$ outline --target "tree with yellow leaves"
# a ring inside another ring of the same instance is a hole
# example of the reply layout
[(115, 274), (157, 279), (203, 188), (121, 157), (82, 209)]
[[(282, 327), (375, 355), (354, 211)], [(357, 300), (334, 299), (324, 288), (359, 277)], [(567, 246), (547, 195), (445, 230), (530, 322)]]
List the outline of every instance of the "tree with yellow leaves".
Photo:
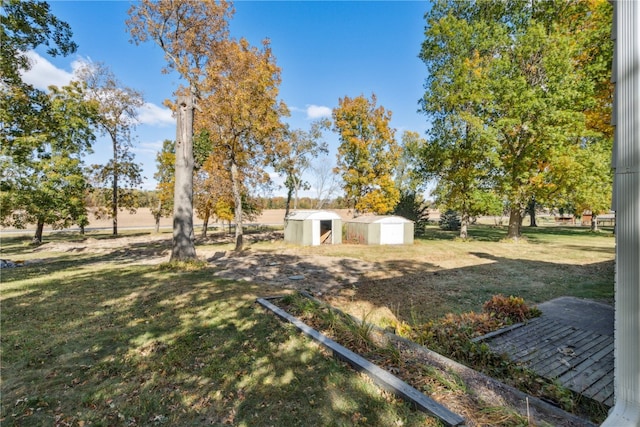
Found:
[(393, 210), (399, 199), (399, 191), (394, 183), (393, 176), (399, 160), (400, 150), (395, 138), (395, 129), (390, 128), (391, 112), (376, 106), (377, 100), (373, 93), (370, 100), (362, 95), (352, 98), (346, 96), (339, 100), (339, 106), (333, 109), (332, 115), (334, 124), (333, 130), (339, 133), (340, 143), (338, 150), (336, 172), (341, 174), (344, 184), (345, 195), (356, 216), (365, 213), (385, 214)]
[(143, 0), (130, 8), (127, 26), (134, 42), (139, 43), (151, 40), (157, 43), (163, 50), (168, 64), (164, 72), (174, 70), (187, 81), (188, 89), (181, 88), (176, 92), (178, 99), (174, 111), (177, 116), (177, 126), (175, 146), (175, 180), (172, 260), (188, 260), (196, 258), (193, 224), (193, 174), (194, 168), (193, 135), (194, 112), (197, 107), (197, 101), (201, 96), (201, 87), (210, 64), (216, 62), (218, 55), (225, 50), (228, 40), (228, 19), (233, 15), (233, 9), (230, 3), (223, 1), (160, 0), (156, 2), (149, 0)]
[(280, 70), (271, 51), (268, 41), (264, 41), (261, 49), (250, 45), (247, 40), (241, 39), (227, 44), (225, 49), (216, 62), (208, 64), (206, 78), (203, 85), (203, 91), (207, 94), (200, 103), (201, 114), (197, 115), (196, 126), (197, 131), (207, 131), (212, 144), (213, 151), (220, 154), (230, 174), (234, 219), (236, 226), (236, 250), (241, 250), (243, 246), (243, 229), (242, 225), (247, 213), (243, 211), (249, 189), (268, 184), (271, 180), (265, 168), (272, 164), (277, 156), (278, 142), (282, 140), (284, 126), (280, 119), (284, 115), (288, 115), (287, 106), (277, 100), (280, 81)]

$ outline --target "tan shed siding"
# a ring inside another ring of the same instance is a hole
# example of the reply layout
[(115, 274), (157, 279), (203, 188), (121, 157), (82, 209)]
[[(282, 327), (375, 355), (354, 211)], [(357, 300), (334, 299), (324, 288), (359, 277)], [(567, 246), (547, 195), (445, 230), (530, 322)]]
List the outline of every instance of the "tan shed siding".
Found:
[(404, 224), (404, 244), (410, 244), (410, 245), (414, 244), (414, 236), (415, 224), (412, 222)]

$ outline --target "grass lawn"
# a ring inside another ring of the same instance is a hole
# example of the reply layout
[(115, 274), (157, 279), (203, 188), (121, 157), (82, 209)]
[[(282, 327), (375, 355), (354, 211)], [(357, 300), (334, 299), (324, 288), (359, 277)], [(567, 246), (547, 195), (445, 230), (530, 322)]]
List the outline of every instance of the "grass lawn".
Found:
[[(0, 423), (4, 426), (80, 425), (247, 425), (378, 425), (437, 425), (434, 421), (380, 390), (366, 378), (327, 356), (320, 348), (254, 304), (255, 298), (282, 291), (265, 285), (212, 279), (213, 265), (188, 269), (172, 269), (162, 264), (149, 265), (123, 262), (138, 247), (106, 251), (47, 251), (46, 246), (36, 251), (28, 244), (30, 237), (2, 237), (2, 258), (40, 261), (24, 267), (2, 270), (0, 303), (2, 350)], [(376, 281), (375, 274), (355, 286), (348, 286), (332, 297), (340, 306), (361, 316), (365, 306), (397, 318), (422, 320), (451, 311), (477, 310), (494, 293), (521, 295), (530, 303), (566, 294), (612, 301), (614, 240), (608, 233), (593, 234), (579, 229), (544, 228), (527, 231), (526, 243), (503, 243), (504, 229), (477, 227), (471, 230), (474, 242), (457, 242), (452, 234), (431, 229), (428, 236), (409, 247), (359, 247), (352, 245), (299, 249), (303, 253), (374, 260), (388, 274)], [(79, 238), (55, 234), (46, 240)], [(260, 251), (263, 243), (256, 243), (250, 250)], [(265, 243), (264, 250), (274, 250), (273, 244)]]

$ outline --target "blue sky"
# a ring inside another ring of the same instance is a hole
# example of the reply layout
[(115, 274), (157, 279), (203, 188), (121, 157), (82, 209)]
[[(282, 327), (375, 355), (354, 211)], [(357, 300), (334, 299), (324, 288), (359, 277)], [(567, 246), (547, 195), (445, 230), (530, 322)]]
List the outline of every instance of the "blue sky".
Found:
[[(429, 6), (428, 2), (380, 1), (333, 2), (285, 1), (240, 1), (234, 3), (236, 12), (230, 23), (232, 37), (245, 37), (256, 46), (265, 38), (269, 38), (273, 52), (282, 71), (280, 97), (290, 108), (292, 116), (285, 120), (294, 128), (308, 129), (311, 120), (330, 112), (342, 97), (377, 94), (378, 104), (393, 112), (392, 123), (399, 141), (403, 130), (416, 131), (423, 135), (428, 126), (425, 116), (417, 112), (427, 70), (417, 56), (423, 39), (424, 21), (423, 17)], [(75, 55), (61, 58), (48, 58), (42, 50), (37, 50), (33, 70), (24, 78), (41, 87), (51, 84), (63, 85), (70, 79), (75, 64), (82, 61), (105, 62), (124, 85), (142, 91), (147, 103), (141, 112), (141, 123), (136, 129), (135, 153), (137, 162), (142, 163), (146, 179), (145, 188), (154, 189), (155, 156), (163, 140), (175, 138), (175, 125), (169, 111), (162, 107), (163, 100), (171, 98), (180, 81), (176, 74), (163, 75), (161, 70), (165, 63), (162, 51), (152, 43), (137, 46), (130, 43), (125, 24), (130, 1), (50, 1), (51, 11), (58, 18), (69, 23), (79, 48)], [(94, 153), (86, 163), (105, 163), (110, 156), (110, 143), (102, 137), (97, 141)], [(324, 136), (330, 147), (329, 158), (321, 161), (334, 163), (338, 138), (330, 131)], [(282, 195), (284, 190), (276, 188), (273, 194)]]

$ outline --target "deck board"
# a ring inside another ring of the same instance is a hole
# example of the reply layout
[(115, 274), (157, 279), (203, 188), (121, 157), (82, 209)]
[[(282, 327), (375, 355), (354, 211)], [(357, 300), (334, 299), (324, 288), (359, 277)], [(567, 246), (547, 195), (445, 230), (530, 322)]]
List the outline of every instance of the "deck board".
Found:
[(515, 362), (521, 363), (543, 377), (558, 381), (565, 387), (609, 406), (613, 405), (614, 352), (613, 321), (613, 308), (605, 305), (575, 298), (564, 297), (539, 305), (543, 315), (518, 328), (489, 336), (484, 340), (494, 352), (504, 353)]

